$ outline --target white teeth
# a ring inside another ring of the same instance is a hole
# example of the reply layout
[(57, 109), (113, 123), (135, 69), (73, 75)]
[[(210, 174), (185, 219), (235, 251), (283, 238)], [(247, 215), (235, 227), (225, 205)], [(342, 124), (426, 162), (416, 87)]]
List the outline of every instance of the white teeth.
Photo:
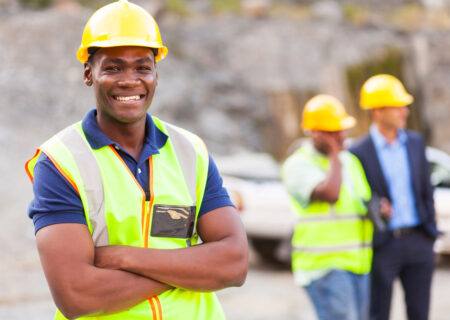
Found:
[(134, 96), (115, 96), (114, 98), (119, 101), (124, 101), (139, 100), (140, 98), (139, 94)]

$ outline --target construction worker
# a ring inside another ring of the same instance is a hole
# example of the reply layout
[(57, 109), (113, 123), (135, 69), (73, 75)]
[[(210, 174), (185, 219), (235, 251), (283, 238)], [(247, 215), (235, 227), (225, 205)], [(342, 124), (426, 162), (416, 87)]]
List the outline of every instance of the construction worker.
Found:
[(136, 319), (170, 320), (181, 319), (224, 319), (224, 313), (213, 291), (227, 287), (243, 285), (247, 270), (247, 239), (238, 215), (222, 185), (222, 180), (214, 163), (201, 139), (189, 132), (147, 114), (157, 85), (156, 63), (164, 58), (168, 51), (162, 42), (158, 26), (152, 17), (142, 8), (125, 0), (120, 0), (97, 10), (86, 24), (76, 58), (84, 65), (84, 83), (95, 90), (96, 109), (89, 112), (82, 121), (68, 127), (41, 145), (36, 154), (25, 166), (33, 182), (35, 196), (28, 211), (35, 224), (37, 246), (44, 271), (55, 303), (58, 308), (55, 319)]
[(304, 287), (314, 306), (319, 320), (366, 320), (368, 315), (369, 283), (368, 274), (370, 270), (372, 252), (371, 248), (372, 232), (372, 224), (366, 217), (366, 203), (372, 196), (361, 165), (355, 156), (343, 149), (345, 131), (355, 126), (356, 120), (347, 114), (341, 102), (329, 95), (317, 95), (307, 102), (303, 110), (302, 129), (311, 136), (312, 144), (303, 145), (287, 159), (282, 168), (282, 177), (291, 199), (292, 207), (299, 217), (292, 239), (292, 267), (297, 284)]
[(386, 74), (379, 74), (368, 79), (361, 88), (360, 105), (362, 109), (369, 110), (372, 122), (369, 133), (353, 146), (350, 151), (358, 157), (363, 166), (373, 193), (389, 205), (389, 209), (381, 213), (386, 225), (385, 230), (381, 229), (374, 234), (374, 251), (370, 314), (372, 319), (381, 320), (389, 320), (393, 281), (399, 277), (405, 293), (408, 320), (423, 320), (428, 319), (430, 300), (430, 293), (433, 268), (433, 243), (438, 234), (435, 221), (435, 214), (429, 169), (425, 154), (425, 145), (423, 139), (418, 133), (405, 130), (409, 111), (408, 106), (413, 102), (413, 98), (397, 78)]

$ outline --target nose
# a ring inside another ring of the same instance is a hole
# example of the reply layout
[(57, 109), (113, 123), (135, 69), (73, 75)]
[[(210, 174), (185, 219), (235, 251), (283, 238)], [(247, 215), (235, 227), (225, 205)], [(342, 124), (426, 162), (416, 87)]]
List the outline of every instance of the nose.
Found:
[(140, 84), (140, 80), (138, 76), (131, 70), (126, 70), (128, 71), (124, 72), (123, 73), (117, 84), (122, 87), (134, 87)]
[(134, 87), (138, 85), (139, 85), (140, 82), (139, 79), (131, 78), (126, 78), (118, 81), (118, 86), (123, 87)]

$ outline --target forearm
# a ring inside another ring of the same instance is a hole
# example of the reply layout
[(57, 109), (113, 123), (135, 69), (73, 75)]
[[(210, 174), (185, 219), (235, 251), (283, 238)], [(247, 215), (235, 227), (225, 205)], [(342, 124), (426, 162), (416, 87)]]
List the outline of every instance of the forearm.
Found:
[(168, 250), (149, 249), (130, 247), (121, 247), (117, 255), (118, 260), (115, 262), (121, 269), (182, 288), (197, 291), (213, 291), (232, 286), (240, 286), (245, 278), (243, 265), (247, 265), (247, 258), (234, 239), (224, 239), (220, 241), (206, 243), (188, 248)]
[(51, 289), (56, 304), (65, 314), (71, 317), (78, 317), (84, 315), (112, 313), (125, 310), (151, 297), (159, 294), (170, 288), (168, 285), (132, 273), (119, 270), (112, 270), (97, 268), (86, 264), (72, 279), (67, 279), (63, 291)]
[(67, 318), (73, 318), (88, 314), (107, 313), (126, 309), (150, 297), (167, 290), (169, 286), (125, 271), (103, 269), (94, 266), (94, 250), (92, 239), (86, 226), (77, 224), (54, 224), (41, 229), (37, 234), (37, 244), (44, 272), (50, 289), (56, 305)]
[(342, 168), (341, 163), (339, 159), (338, 154), (334, 154), (330, 156), (330, 169), (327, 176), (325, 180), (318, 185), (314, 190), (310, 199), (314, 200), (323, 201), (331, 203), (335, 203), (339, 198), (340, 189), (342, 181)]
[(212, 211), (199, 219), (198, 231), (204, 242), (203, 244), (192, 247), (168, 250), (139, 248), (122, 246), (95, 248), (95, 265), (106, 268), (123, 270), (135, 273), (170, 285), (195, 291), (209, 291), (218, 290), (226, 287), (242, 285), (245, 280), (248, 266), (248, 245), (246, 236), (243, 226), (235, 209), (231, 207), (224, 207)]

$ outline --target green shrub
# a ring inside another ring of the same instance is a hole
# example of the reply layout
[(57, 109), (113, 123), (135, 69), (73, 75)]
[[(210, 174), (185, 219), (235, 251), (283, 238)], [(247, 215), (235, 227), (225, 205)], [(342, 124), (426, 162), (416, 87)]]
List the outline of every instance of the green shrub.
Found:
[(112, 0), (76, 0), (78, 3), (85, 7), (91, 8), (95, 10), (96, 10), (102, 7), (107, 4), (112, 2)]
[(351, 4), (344, 4), (343, 9), (344, 16), (346, 20), (355, 25), (362, 25), (368, 21), (369, 17), (369, 11), (367, 7), (363, 7), (359, 5)]
[(211, 5), (214, 11), (217, 12), (233, 12), (235, 13), (240, 11), (241, 5), (240, 0), (209, 0), (211, 1)]
[(167, 8), (170, 12), (184, 16), (188, 14), (189, 12), (187, 5), (185, 0), (166, 0), (166, 4)]
[(20, 4), (24, 7), (34, 9), (43, 9), (48, 7), (52, 5), (53, 4), (53, 0), (19, 0)]

